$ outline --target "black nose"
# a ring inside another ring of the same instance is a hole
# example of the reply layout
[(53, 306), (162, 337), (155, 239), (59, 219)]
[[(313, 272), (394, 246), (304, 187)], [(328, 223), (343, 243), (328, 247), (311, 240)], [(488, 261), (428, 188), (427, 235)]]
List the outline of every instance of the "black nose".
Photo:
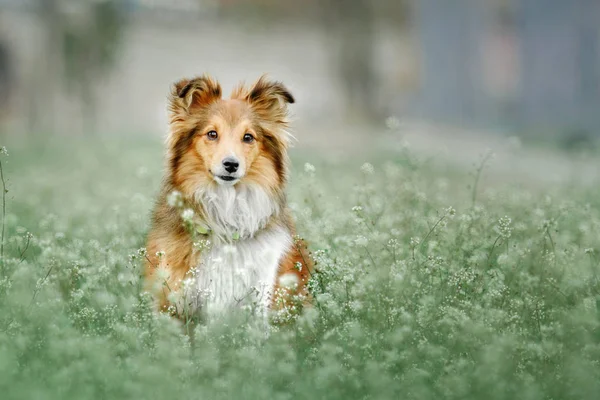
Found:
[(236, 172), (239, 166), (239, 164), (238, 160), (232, 157), (226, 157), (222, 162), (223, 165), (225, 169), (228, 173), (232, 173)]

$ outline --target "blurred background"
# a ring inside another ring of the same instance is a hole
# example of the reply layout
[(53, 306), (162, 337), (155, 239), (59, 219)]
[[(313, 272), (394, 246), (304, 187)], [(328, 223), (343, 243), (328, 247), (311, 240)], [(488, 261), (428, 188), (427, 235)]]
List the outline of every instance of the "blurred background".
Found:
[[(505, 148), (507, 155), (524, 142), (551, 144), (563, 149), (592, 148), (600, 135), (600, 1), (587, 0), (183, 0), (0, 0), (0, 129), (4, 135), (93, 135), (126, 134), (163, 135), (166, 130), (165, 103), (170, 84), (179, 78), (208, 72), (219, 79), (227, 93), (239, 80), (254, 81), (262, 72), (286, 83), (298, 100), (293, 109), (300, 146), (360, 151), (376, 139), (390, 146), (402, 137), (434, 155), (442, 149), (460, 160), (470, 160), (488, 147)], [(534, 164), (543, 174), (556, 160), (543, 164), (542, 156)], [(599, 169), (593, 164), (590, 174)]]

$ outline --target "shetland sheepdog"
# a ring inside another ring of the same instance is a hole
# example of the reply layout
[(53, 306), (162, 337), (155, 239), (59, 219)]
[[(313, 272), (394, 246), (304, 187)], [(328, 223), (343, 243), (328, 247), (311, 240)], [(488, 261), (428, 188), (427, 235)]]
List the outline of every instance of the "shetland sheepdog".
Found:
[(146, 275), (149, 291), (155, 294), (158, 308), (175, 316), (186, 318), (206, 312), (221, 312), (231, 307), (256, 306), (265, 312), (290, 304), (292, 298), (307, 300), (307, 284), (312, 266), (306, 246), (296, 235), (294, 223), (287, 206), (285, 190), (289, 165), (287, 154), (291, 136), (288, 132), (288, 104), (294, 103), (294, 97), (281, 82), (271, 81), (263, 76), (250, 87), (238, 86), (229, 99), (223, 99), (220, 84), (208, 75), (191, 79), (184, 79), (174, 84), (169, 97), (169, 132), (167, 140), (167, 166), (162, 186), (153, 214), (152, 227), (148, 237)]

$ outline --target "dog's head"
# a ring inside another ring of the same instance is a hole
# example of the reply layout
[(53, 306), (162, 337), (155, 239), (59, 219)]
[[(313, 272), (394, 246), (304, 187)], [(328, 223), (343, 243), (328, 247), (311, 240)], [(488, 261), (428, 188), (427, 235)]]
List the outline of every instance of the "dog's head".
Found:
[(287, 171), (287, 149), (289, 140), (287, 103), (294, 103), (294, 98), (282, 83), (267, 80), (264, 76), (249, 88), (242, 86), (235, 89), (230, 99), (223, 99), (220, 84), (206, 75), (198, 78), (181, 80), (174, 85), (169, 101), (170, 127), (168, 146), (170, 177), (174, 186), (187, 195), (191, 195), (201, 188), (213, 185), (234, 186), (241, 182), (257, 184), (270, 191), (279, 191), (285, 182)]

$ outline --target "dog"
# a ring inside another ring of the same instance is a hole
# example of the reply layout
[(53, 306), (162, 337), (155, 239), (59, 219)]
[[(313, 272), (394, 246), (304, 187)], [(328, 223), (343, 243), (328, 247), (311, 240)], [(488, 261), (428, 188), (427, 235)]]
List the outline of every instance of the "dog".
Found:
[(290, 143), (288, 105), (295, 101), (289, 90), (281, 83), (262, 76), (250, 87), (239, 85), (227, 100), (223, 98), (220, 84), (208, 75), (190, 79), (183, 79), (174, 84), (169, 97), (169, 131), (167, 141), (166, 174), (153, 212), (152, 226), (147, 239), (147, 261), (145, 271), (148, 288), (155, 296), (158, 309), (184, 319), (200, 314), (222, 313), (228, 309), (245, 306), (267, 313), (285, 307), (300, 309), (309, 297), (307, 286), (313, 266), (305, 242), (296, 236), (295, 225), (288, 209), (285, 190), (289, 167), (288, 150)]

